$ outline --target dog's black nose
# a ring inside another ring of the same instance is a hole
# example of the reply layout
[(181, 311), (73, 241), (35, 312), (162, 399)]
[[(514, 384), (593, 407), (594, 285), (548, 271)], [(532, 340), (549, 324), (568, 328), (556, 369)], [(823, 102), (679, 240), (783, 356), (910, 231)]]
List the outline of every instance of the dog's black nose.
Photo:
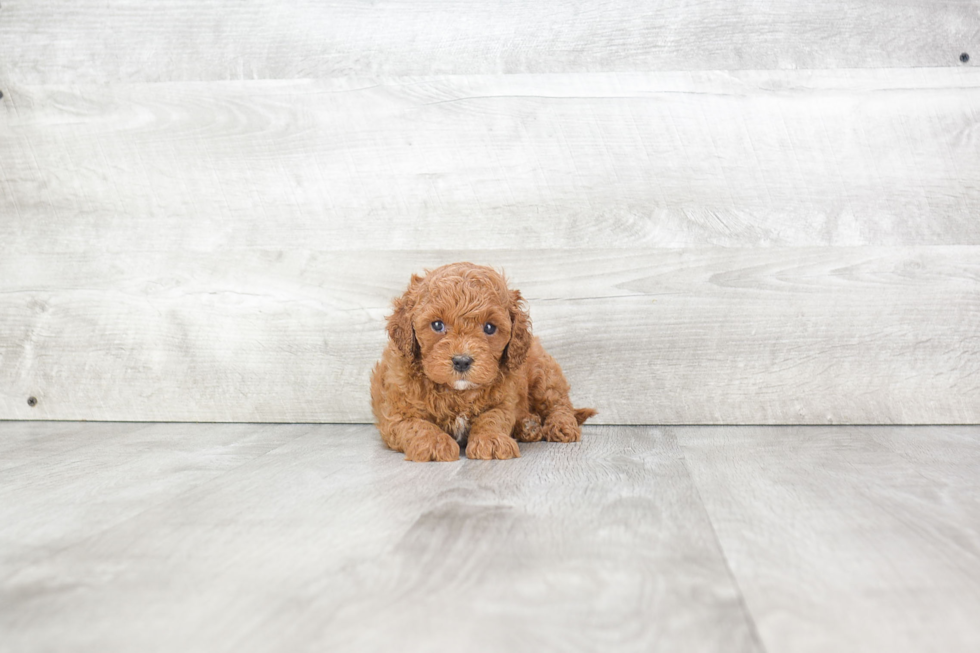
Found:
[(471, 356), (463, 355), (454, 355), (452, 359), (454, 370), (461, 373), (466, 372), (471, 366), (473, 362), (473, 358)]

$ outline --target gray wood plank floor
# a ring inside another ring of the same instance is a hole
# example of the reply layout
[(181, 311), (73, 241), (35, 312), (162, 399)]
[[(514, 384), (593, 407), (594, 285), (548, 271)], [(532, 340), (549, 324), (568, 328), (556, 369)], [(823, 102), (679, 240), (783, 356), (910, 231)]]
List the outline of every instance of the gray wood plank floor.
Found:
[(257, 425), (0, 422), (0, 651), (313, 651), (493, 651), (691, 650), (696, 651), (969, 651), (980, 642), (980, 427), (587, 427), (581, 445), (526, 444), (516, 461), (413, 465), (384, 448), (368, 425)]

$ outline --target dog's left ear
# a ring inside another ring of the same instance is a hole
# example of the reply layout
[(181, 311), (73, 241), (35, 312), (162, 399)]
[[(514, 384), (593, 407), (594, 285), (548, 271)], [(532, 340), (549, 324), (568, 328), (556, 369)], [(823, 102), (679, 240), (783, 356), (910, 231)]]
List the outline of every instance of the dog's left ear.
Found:
[(525, 360), (532, 342), (531, 321), (527, 309), (526, 303), (518, 289), (510, 292), (511, 293), (511, 302), (509, 308), (511, 323), (511, 335), (509, 343), (505, 348), (501, 358), (501, 366), (508, 370), (515, 370), (521, 366)]

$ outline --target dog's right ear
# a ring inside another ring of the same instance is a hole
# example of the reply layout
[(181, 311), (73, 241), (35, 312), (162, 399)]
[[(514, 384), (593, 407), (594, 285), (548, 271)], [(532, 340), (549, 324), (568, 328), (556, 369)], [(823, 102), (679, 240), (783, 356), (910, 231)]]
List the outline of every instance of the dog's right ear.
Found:
[(412, 316), (418, 300), (418, 292), (423, 278), (413, 274), (408, 288), (402, 296), (393, 301), (394, 311), (387, 319), (387, 332), (389, 337), (402, 354), (411, 359), (418, 359), (421, 354), (419, 345), (415, 337)]

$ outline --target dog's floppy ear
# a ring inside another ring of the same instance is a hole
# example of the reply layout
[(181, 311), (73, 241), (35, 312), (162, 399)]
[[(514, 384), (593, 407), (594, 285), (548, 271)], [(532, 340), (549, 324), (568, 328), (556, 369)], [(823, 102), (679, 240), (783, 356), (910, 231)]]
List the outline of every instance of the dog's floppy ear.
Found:
[(387, 319), (387, 332), (389, 337), (403, 355), (411, 359), (417, 359), (421, 353), (419, 345), (415, 337), (413, 325), (412, 316), (418, 300), (418, 293), (422, 278), (413, 274), (408, 288), (402, 296), (397, 298), (393, 301), (394, 311)]
[(532, 341), (531, 322), (524, 299), (518, 290), (513, 290), (511, 294), (511, 302), (509, 308), (511, 323), (511, 335), (510, 340), (501, 357), (501, 366), (509, 370), (516, 370), (525, 360)]

